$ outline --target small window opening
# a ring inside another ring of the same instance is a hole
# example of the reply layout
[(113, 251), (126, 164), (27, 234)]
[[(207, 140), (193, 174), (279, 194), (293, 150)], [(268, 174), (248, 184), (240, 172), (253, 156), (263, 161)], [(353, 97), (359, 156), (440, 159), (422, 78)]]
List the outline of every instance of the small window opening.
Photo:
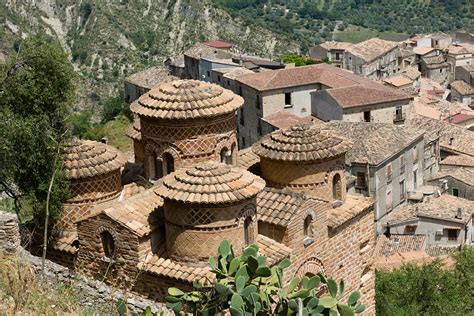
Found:
[(100, 234), (104, 253), (105, 257), (110, 258), (112, 258), (115, 254), (115, 246), (113, 236), (107, 231), (105, 231)]

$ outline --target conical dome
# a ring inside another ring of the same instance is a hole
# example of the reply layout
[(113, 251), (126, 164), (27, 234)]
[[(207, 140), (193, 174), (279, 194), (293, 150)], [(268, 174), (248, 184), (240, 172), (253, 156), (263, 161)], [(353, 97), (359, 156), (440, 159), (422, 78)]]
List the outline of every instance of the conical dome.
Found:
[(142, 96), (135, 102), (131, 106), (131, 110), (137, 115), (163, 119), (189, 119), (207, 117), (211, 117), (231, 113), (242, 106), (244, 102), (242, 98), (231, 91), (214, 84), (195, 80), (180, 80), (161, 84), (157, 86)]
[(78, 140), (76, 139), (63, 149), (63, 163), (67, 179), (75, 179), (92, 177), (110, 172), (111, 171), (119, 169), (126, 163), (126, 157), (111, 146), (90, 140)]
[(190, 169), (181, 169), (163, 178), (163, 183), (154, 191), (161, 197), (182, 202), (211, 204), (224, 203), (230, 203), (250, 198), (262, 191), (265, 186), (264, 180), (243, 169), (215, 162), (205, 162), (197, 165)]
[(297, 125), (285, 130), (278, 130), (264, 137), (255, 145), (253, 149), (256, 154), (262, 157), (275, 160), (292, 161), (314, 161), (323, 160), (338, 156), (348, 151), (353, 144), (348, 140), (316, 125)]

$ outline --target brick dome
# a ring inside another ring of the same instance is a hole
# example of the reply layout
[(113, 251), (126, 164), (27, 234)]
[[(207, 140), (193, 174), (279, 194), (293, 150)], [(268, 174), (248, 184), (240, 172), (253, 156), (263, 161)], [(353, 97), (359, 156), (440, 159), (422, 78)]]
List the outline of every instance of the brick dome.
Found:
[(182, 169), (163, 178), (163, 183), (154, 191), (160, 196), (166, 199), (174, 200), (179, 202), (190, 203), (216, 204), (223, 203), (231, 203), (247, 199), (256, 196), (265, 186), (264, 180), (243, 169), (215, 162), (200, 163), (191, 169)]
[(63, 163), (67, 179), (80, 179), (93, 177), (108, 173), (115, 170), (119, 170), (126, 162), (126, 157), (122, 154), (110, 146), (97, 142), (89, 140), (76, 140), (78, 139), (72, 141), (69, 145), (64, 148)]
[(233, 112), (242, 106), (244, 102), (242, 98), (231, 91), (214, 84), (195, 80), (179, 80), (171, 82), (164, 83), (153, 88), (147, 93), (142, 96), (135, 102), (131, 106), (131, 110), (136, 114), (147, 117), (163, 119), (191, 119), (217, 116)]
[(316, 161), (330, 159), (341, 155), (348, 151), (353, 144), (348, 140), (316, 125), (297, 125), (285, 130), (278, 130), (264, 137), (254, 146), (253, 151), (258, 155), (262, 157), (274, 160), (291, 161)]

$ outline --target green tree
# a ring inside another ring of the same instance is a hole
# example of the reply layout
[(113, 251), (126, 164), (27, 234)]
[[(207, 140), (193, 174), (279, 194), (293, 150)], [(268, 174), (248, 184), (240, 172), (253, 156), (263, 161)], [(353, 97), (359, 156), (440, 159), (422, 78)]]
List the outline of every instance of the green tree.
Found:
[(61, 164), (54, 165), (58, 147), (67, 140), (67, 131), (66, 118), (69, 114), (75, 93), (74, 79), (75, 74), (66, 54), (61, 47), (59, 43), (44, 35), (35, 35), (22, 42), (16, 55), (12, 56), (5, 64), (0, 65), (0, 129), (0, 190), (5, 192), (15, 200), (17, 213), (19, 212), (20, 202), (23, 197), (31, 201), (35, 219), (41, 219), (44, 213), (49, 184), (54, 169), (56, 169), (56, 177), (51, 191), (50, 206), (50, 213), (54, 219), (59, 215), (62, 200), (67, 196), (68, 186), (62, 170)]
[[(360, 296), (360, 292), (353, 292), (349, 297), (347, 303), (343, 303), (344, 285), (342, 281), (338, 284), (333, 279), (327, 279), (322, 275), (302, 278), (294, 277), (289, 284), (285, 287), (284, 269), (288, 268), (291, 263), (287, 257), (277, 265), (269, 267), (266, 262), (266, 257), (258, 255), (258, 246), (253, 244), (244, 249), (242, 255), (235, 256), (233, 249), (227, 240), (223, 240), (219, 247), (217, 257), (209, 257), (209, 265), (216, 278), (215, 283), (209, 285), (194, 281), (193, 285), (195, 290), (191, 292), (184, 292), (176, 288), (168, 288), (169, 296), (166, 297), (167, 306), (178, 313), (184, 311), (196, 314), (211, 315), (228, 309), (233, 316), (248, 315), (312, 315), (335, 315), (350, 316), (364, 311), (364, 305), (358, 302)], [(316, 294), (320, 289), (321, 283), (327, 288), (329, 292), (318, 298)]]
[(102, 112), (102, 119), (101, 121), (103, 124), (109, 121), (113, 120), (120, 114), (124, 114), (131, 122), (133, 119), (133, 115), (128, 104), (124, 100), (122, 97), (118, 96), (116, 97), (112, 97), (107, 100), (104, 105)]

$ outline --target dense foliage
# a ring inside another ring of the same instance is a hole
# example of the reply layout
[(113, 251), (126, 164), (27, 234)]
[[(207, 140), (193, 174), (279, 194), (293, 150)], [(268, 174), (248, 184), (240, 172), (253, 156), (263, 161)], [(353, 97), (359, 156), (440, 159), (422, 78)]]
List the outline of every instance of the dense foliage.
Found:
[(440, 260), (421, 266), (417, 266), (409, 264), (391, 272), (377, 272), (376, 281), (376, 305), (377, 315), (469, 315), (474, 313), (474, 250), (470, 248), (465, 248), (454, 255), (455, 265), (453, 269), (444, 269)]
[[(233, 316), (254, 315), (335, 315), (350, 316), (365, 311), (365, 306), (359, 302), (360, 292), (352, 292), (346, 304), (341, 300), (344, 295), (344, 284), (343, 280), (338, 285), (335, 280), (327, 279), (322, 275), (310, 277), (306, 276), (301, 280), (296, 276), (285, 287), (284, 269), (288, 268), (291, 263), (287, 257), (278, 264), (272, 267), (267, 266), (266, 257), (258, 255), (258, 246), (253, 244), (244, 249), (240, 256), (235, 256), (233, 249), (227, 240), (223, 240), (219, 247), (217, 257), (209, 257), (209, 265), (216, 278), (215, 284), (203, 284), (198, 281), (192, 282), (195, 290), (187, 293), (175, 288), (168, 288), (169, 294), (166, 298), (167, 306), (177, 312), (185, 311), (200, 315), (211, 315), (228, 309)], [(321, 285), (329, 291), (318, 298), (317, 294), (321, 290)]]
[(12, 56), (6, 63), (0, 65), (0, 145), (0, 189), (16, 200), (27, 199), (31, 204), (36, 219), (40, 219), (43, 214), (50, 179), (53, 172), (53, 168), (57, 168), (56, 179), (53, 186), (50, 207), (50, 213), (53, 218), (58, 216), (61, 202), (67, 194), (68, 186), (61, 168), (61, 163), (54, 166), (59, 144), (67, 141), (67, 125), (66, 120), (74, 98), (75, 88), (74, 83), (75, 73), (65, 53), (59, 43), (46, 36), (39, 35), (30, 37), (19, 45), (17, 54)]
[(330, 64), (331, 63), (326, 57), (325, 59), (321, 61), (308, 58), (302, 55), (292, 54), (287, 54), (289, 55), (284, 55), (280, 58), (286, 63), (294, 63), (296, 67), (321, 63), (326, 63)]
[(301, 43), (304, 49), (323, 39), (331, 39), (333, 31), (342, 31), (350, 24), (380, 31), (389, 31), (408, 34), (415, 33), (425, 33), (439, 31), (449, 31), (464, 30), (472, 32), (474, 28), (474, 6), (471, 0), (436, 0), (432, 1), (410, 0), (349, 0), (345, 1), (303, 0), (261, 0), (257, 1), (243, 0), (212, 0), (217, 4), (222, 6), (232, 13), (240, 16), (250, 22), (259, 24), (267, 28), (287, 35)]

